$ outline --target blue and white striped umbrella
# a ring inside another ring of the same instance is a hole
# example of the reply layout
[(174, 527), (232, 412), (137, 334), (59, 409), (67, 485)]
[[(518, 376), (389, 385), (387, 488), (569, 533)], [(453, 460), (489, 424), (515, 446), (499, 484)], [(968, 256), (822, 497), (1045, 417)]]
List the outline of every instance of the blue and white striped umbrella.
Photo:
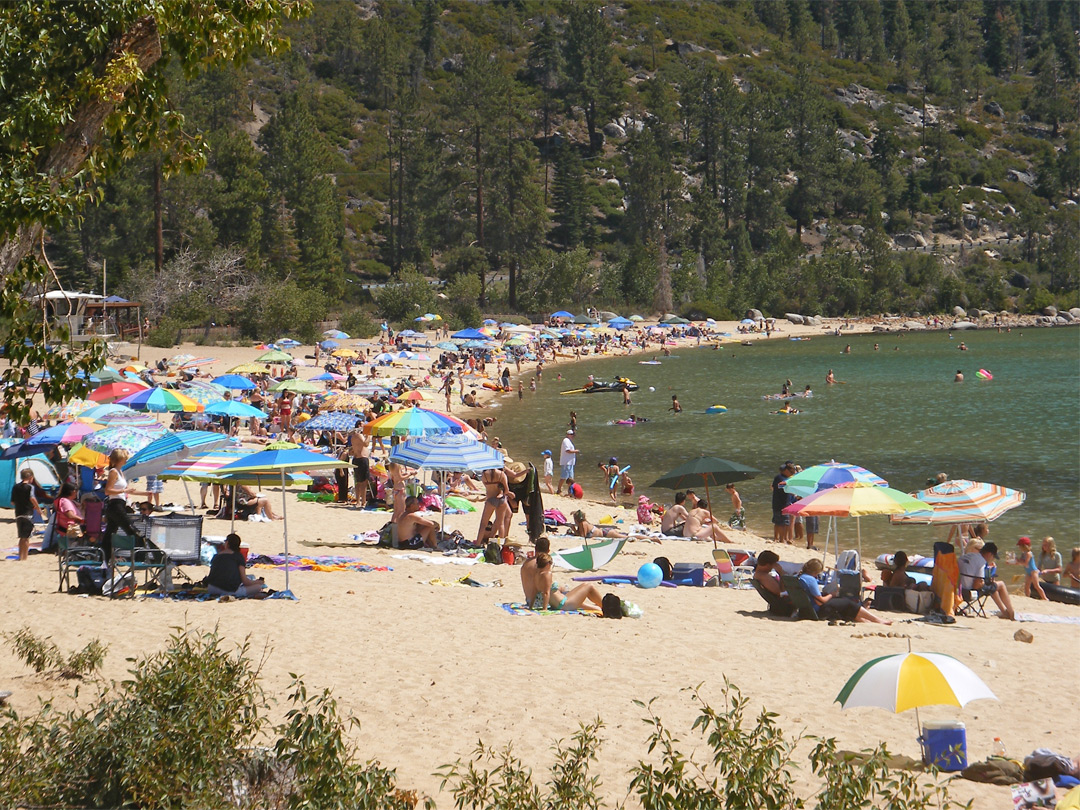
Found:
[(336, 431), (351, 431), (355, 426), (361, 417), (354, 414), (342, 412), (331, 412), (319, 414), (298, 427), (301, 431), (331, 430)]
[(190, 455), (224, 447), (230, 443), (230, 438), (226, 434), (204, 431), (180, 431), (162, 436), (132, 455), (122, 470), (133, 478), (157, 474)]
[(448, 472), (477, 471), (502, 468), (505, 462), (503, 454), (498, 450), (477, 440), (473, 436), (465, 434), (443, 434), (410, 438), (399, 443), (390, 453), (390, 460), (407, 466)]

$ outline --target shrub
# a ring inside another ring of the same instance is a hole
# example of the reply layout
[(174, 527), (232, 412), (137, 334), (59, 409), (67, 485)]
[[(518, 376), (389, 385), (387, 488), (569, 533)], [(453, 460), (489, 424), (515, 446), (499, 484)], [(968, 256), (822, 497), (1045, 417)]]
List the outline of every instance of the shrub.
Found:
[(179, 343), (180, 330), (185, 326), (178, 318), (164, 317), (150, 331), (145, 340), (150, 346), (158, 348), (170, 348)]
[(375, 294), (377, 309), (381, 316), (391, 322), (412, 321), (416, 316), (432, 311), (436, 301), (435, 294), (426, 278), (413, 268), (405, 268), (396, 280), (390, 282)]
[(340, 329), (348, 334), (353, 338), (368, 339), (376, 336), (380, 330), (379, 325), (363, 310), (358, 308), (345, 313), (340, 320)]
[(39, 674), (45, 673), (62, 678), (78, 679), (95, 673), (99, 670), (109, 646), (94, 638), (81, 650), (65, 657), (58, 647), (50, 639), (37, 637), (29, 627), (23, 627), (19, 631), (7, 635), (15, 655)]

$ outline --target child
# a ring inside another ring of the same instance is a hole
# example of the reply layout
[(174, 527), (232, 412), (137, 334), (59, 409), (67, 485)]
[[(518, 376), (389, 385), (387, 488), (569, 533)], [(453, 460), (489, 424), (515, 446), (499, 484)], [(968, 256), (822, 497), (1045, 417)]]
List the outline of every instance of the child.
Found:
[(726, 488), (732, 502), (733, 513), (729, 521), (730, 528), (745, 529), (745, 513), (740, 495), (737, 491), (734, 483), (727, 483)]
[(536, 389), (536, 382), (535, 378), (531, 378), (530, 381), (530, 391), (535, 393)]
[(672, 406), (667, 410), (672, 411), (676, 415), (682, 412), (682, 408), (680, 404), (677, 399), (677, 395), (672, 395)]
[(542, 452), (543, 458), (543, 471), (544, 483), (549, 494), (555, 494), (552, 484), (553, 474), (553, 468), (552, 453), (549, 449)]
[(519, 381), (518, 388), (518, 395), (519, 401), (523, 400), (524, 394), (524, 387), (523, 382)]
[(1047, 600), (1039, 580), (1039, 569), (1031, 549), (1031, 543), (1030, 538), (1025, 536), (1020, 538), (1017, 543), (1021, 553), (1016, 560), (1017, 564), (1025, 567), (1023, 588), (1025, 596), (1032, 596), (1032, 590), (1040, 599)]

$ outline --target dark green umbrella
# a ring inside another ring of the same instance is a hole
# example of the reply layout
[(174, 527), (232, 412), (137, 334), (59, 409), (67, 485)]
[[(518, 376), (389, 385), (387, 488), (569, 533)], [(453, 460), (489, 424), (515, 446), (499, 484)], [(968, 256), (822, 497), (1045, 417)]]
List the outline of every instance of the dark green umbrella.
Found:
[(684, 463), (653, 483), (653, 487), (677, 490), (699, 485), (704, 485), (710, 514), (712, 513), (709, 486), (721, 486), (738, 481), (751, 479), (760, 474), (759, 470), (725, 459), (703, 456)]

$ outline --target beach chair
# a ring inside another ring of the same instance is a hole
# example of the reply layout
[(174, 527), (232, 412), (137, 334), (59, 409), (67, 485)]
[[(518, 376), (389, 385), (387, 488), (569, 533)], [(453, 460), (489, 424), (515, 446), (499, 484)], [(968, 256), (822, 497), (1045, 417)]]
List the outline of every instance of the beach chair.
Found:
[(797, 577), (789, 576), (783, 576), (781, 581), (796, 610), (799, 619), (812, 620), (818, 620), (818, 616), (810, 596)]
[(961, 571), (959, 581), (959, 601), (956, 607), (956, 614), (971, 618), (978, 617), (987, 618), (985, 605), (995, 587), (992, 583), (988, 583), (980, 589), (974, 588), (974, 577), (966, 576)]
[(112, 539), (112, 555), (109, 563), (111, 581), (116, 582), (117, 572), (131, 574), (132, 586), (128, 591), (128, 596), (134, 596), (139, 573), (143, 573), (143, 586), (147, 585), (152, 580), (156, 581), (165, 572), (168, 561), (166, 553), (162, 549), (140, 546), (141, 538), (116, 532)]
[(794, 617), (797, 613), (792, 602), (781, 597), (769, 591), (762, 585), (757, 580), (751, 579), (751, 583), (756, 591), (764, 600), (767, 604), (770, 615), (787, 617), (789, 618)]
[(104, 567), (106, 563), (104, 551), (101, 547), (86, 545), (69, 545), (69, 539), (64, 533), (57, 531), (54, 540), (57, 549), (59, 578), (58, 593), (70, 588), (70, 571), (86, 567)]
[[(717, 574), (720, 578), (721, 584), (738, 587), (745, 584), (749, 578), (746, 567), (736, 567), (727, 549), (717, 548), (712, 552)], [(752, 568), (750, 573), (752, 577)]]

